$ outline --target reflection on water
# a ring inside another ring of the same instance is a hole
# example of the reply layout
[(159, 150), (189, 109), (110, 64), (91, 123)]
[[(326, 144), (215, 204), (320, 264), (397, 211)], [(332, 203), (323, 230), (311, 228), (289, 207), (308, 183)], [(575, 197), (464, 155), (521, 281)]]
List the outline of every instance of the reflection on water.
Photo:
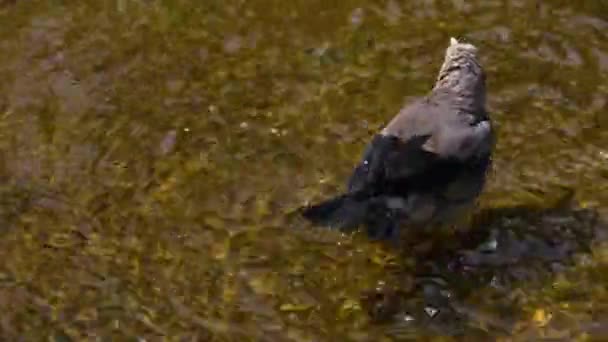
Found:
[[(550, 287), (554, 286), (554, 276), (563, 274), (574, 264), (577, 257), (587, 258), (591, 246), (599, 246), (607, 241), (608, 226), (593, 209), (572, 208), (572, 203), (564, 201), (549, 209), (518, 207), (499, 209), (488, 209), (479, 213), (471, 231), (458, 234), (451, 239), (444, 239), (418, 253), (415, 248), (403, 248), (403, 258), (412, 257), (412, 249), (416, 261), (415, 286), (406, 291), (381, 287), (365, 294), (364, 301), (370, 314), (377, 322), (387, 325), (390, 334), (402, 337), (419, 335), (429, 330), (445, 335), (487, 336), (488, 332), (492, 334), (510, 334), (523, 328), (516, 325), (522, 313), (515, 308), (526, 306), (526, 299), (524, 292), (528, 283), (545, 283)], [(547, 327), (556, 336), (574, 338), (573, 334), (567, 326), (555, 322)], [(482, 305), (490, 299), (492, 306)]]
[[(7, 340), (114, 338), (156, 340), (165, 335), (178, 340), (373, 341), (444, 335), (474, 339), (602, 338), (608, 326), (606, 218), (608, 203), (608, 101), (608, 9), (605, 2), (451, 1), (212, 1), (82, 1), (77, 3), (0, 1), (0, 99), (0, 257), (0, 311), (0, 335)], [(399, 249), (373, 242), (358, 234), (344, 235), (306, 225), (288, 214), (303, 204), (325, 198), (340, 188), (370, 136), (393, 116), (404, 102), (423, 95), (434, 79), (450, 35), (475, 42), (488, 72), (489, 103), (499, 134), (493, 171), (470, 232), (410, 232)], [(554, 205), (565, 187), (574, 191), (568, 204)]]

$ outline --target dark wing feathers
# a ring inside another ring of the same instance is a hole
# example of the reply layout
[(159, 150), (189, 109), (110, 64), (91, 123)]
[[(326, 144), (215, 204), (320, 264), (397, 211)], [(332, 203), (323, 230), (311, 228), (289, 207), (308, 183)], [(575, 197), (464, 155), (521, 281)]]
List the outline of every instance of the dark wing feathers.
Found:
[(360, 193), (363, 197), (367, 197), (380, 194), (387, 194), (392, 191), (390, 187), (399, 182), (419, 174), (423, 174), (438, 161), (438, 156), (434, 153), (426, 151), (422, 147), (429, 137), (425, 136), (415, 137), (404, 143), (396, 137), (377, 134), (367, 147), (361, 162), (356, 167), (349, 181), (348, 188), (349, 193)]
[[(425, 107), (417, 103), (417, 107), (403, 110), (397, 119), (380, 134), (376, 134), (365, 150), (362, 160), (356, 168), (349, 181), (348, 188), (350, 194), (357, 193), (364, 197), (397, 192), (405, 189), (420, 189), (444, 186), (460, 176), (466, 168), (486, 168), (483, 164), (489, 155), (492, 142), (492, 131), (489, 121), (472, 122), (468, 116), (454, 113), (451, 117), (441, 117), (439, 110), (447, 110), (436, 106)], [(402, 127), (397, 127), (393, 124), (398, 121)], [(418, 132), (411, 127), (418, 126)]]
[(393, 147), (396, 142), (394, 138), (389, 138), (382, 135), (375, 135), (364, 151), (362, 160), (355, 168), (353, 173), (348, 182), (348, 193), (357, 193), (366, 191), (374, 187), (384, 176), (384, 167), (387, 155), (393, 150)]

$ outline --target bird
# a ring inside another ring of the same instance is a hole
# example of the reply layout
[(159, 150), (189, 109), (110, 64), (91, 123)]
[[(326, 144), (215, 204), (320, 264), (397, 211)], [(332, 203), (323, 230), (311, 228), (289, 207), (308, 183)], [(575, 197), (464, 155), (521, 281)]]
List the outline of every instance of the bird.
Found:
[(352, 230), (365, 226), (369, 237), (376, 239), (394, 239), (400, 236), (401, 227), (426, 227), (453, 222), (461, 215), (473, 209), (483, 189), (492, 161), (492, 153), (495, 143), (495, 134), (492, 122), (486, 107), (486, 76), (479, 59), (478, 48), (474, 45), (451, 37), (440, 69), (433, 88), (423, 97), (405, 106), (378, 132), (374, 134), (349, 178), (344, 192), (317, 204), (303, 206), (300, 211), (301, 215), (313, 224), (345, 230)]

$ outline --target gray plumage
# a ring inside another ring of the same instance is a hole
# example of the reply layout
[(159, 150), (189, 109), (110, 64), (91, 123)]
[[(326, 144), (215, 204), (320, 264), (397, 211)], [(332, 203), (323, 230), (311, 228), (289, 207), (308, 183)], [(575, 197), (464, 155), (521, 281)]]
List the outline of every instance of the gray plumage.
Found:
[(485, 108), (486, 101), (485, 74), (478, 60), (476, 47), (451, 38), (444, 61), (433, 89), (426, 97), (403, 108), (368, 145), (361, 161), (356, 167), (349, 181), (346, 193), (316, 205), (304, 208), (302, 215), (315, 223), (346, 229), (366, 225), (370, 236), (378, 238), (396, 238), (400, 224), (415, 226), (449, 222), (473, 206), (485, 183), (486, 172), (490, 165), (494, 138), (491, 121)]

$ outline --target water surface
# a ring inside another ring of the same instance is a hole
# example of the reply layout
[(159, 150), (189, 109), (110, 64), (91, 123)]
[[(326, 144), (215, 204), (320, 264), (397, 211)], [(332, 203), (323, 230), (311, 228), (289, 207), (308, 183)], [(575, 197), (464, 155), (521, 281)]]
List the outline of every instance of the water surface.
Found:
[[(471, 340), (601, 339), (608, 334), (608, 250), (606, 246), (608, 191), (608, 8), (605, 1), (316, 1), (134, 1), (0, 1), (0, 255), (0, 335), (5, 339), (103, 340), (300, 341), (372, 341), (445, 338)], [(392, 117), (405, 102), (425, 94), (431, 88), (451, 35), (476, 43), (488, 75), (489, 105), (499, 133), (493, 172), (468, 232), (410, 233), (397, 249), (355, 235), (346, 235), (309, 226), (289, 213), (303, 204), (328, 197), (340, 189), (369, 137)]]

